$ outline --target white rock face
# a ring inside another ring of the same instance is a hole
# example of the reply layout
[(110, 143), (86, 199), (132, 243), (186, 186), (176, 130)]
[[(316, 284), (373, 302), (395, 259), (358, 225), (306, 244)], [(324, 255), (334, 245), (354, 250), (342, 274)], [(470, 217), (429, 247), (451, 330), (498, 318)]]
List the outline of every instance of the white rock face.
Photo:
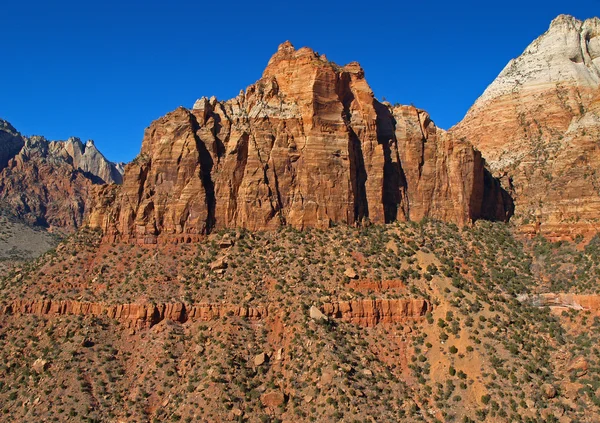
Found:
[(90, 176), (99, 178), (99, 183), (113, 183), (122, 184), (123, 166), (119, 166), (107, 160), (97, 148), (92, 140), (88, 140), (84, 146), (79, 138), (72, 137), (65, 141), (54, 141), (49, 143), (49, 150), (53, 155), (63, 157), (65, 160), (70, 161), (74, 168), (78, 169), (86, 173)]
[(539, 37), (527, 47), (521, 56), (510, 61), (493, 83), (489, 86), (471, 109), (469, 114), (483, 107), (492, 99), (526, 89), (543, 90), (558, 83), (574, 83), (581, 87), (598, 88), (600, 81), (600, 19), (592, 18), (583, 22), (571, 16), (561, 15), (553, 20), (548, 31)]
[(311, 306), (309, 310), (309, 315), (311, 319), (319, 321), (320, 320), (328, 320), (328, 317), (320, 311), (317, 307), (313, 306)]
[(561, 15), (552, 21), (547, 31), (530, 44), (519, 58), (511, 60), (500, 74), (470, 109), (463, 120), (450, 130), (455, 136), (467, 138), (480, 150), (493, 174), (500, 177), (515, 201), (515, 215), (513, 219), (526, 234), (542, 233), (557, 239), (600, 232), (600, 175), (597, 171), (600, 167), (600, 150), (596, 147), (600, 134), (600, 19), (593, 18), (582, 21), (568, 15)]

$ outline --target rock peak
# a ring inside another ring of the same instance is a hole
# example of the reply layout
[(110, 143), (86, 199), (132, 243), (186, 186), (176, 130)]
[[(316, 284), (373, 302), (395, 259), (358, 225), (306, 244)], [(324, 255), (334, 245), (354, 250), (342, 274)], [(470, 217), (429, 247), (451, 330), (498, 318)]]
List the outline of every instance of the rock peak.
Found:
[(278, 46), (278, 52), (283, 52), (281, 51), (287, 52), (291, 52), (295, 51), (295, 49), (291, 42), (288, 40)]
[(366, 81), (361, 67), (356, 61), (340, 67), (307, 47), (296, 49), (288, 41), (280, 46), (263, 73), (263, 77), (238, 97), (222, 102), (200, 98), (191, 110), (178, 109), (157, 120), (146, 130), (142, 146), (143, 159), (127, 167), (122, 186), (103, 189), (89, 215), (88, 225), (103, 229), (105, 240), (142, 243), (195, 242), (207, 234), (225, 228), (241, 227), (250, 230), (270, 230), (282, 226), (327, 228), (336, 223), (359, 225), (364, 222), (383, 223), (399, 220), (418, 220), (429, 217), (463, 225), (480, 218), (506, 220), (512, 212), (512, 205), (497, 183), (485, 172), (483, 158), (465, 141), (457, 140), (438, 130), (423, 113), (410, 106), (391, 109), (378, 102)]
[(280, 70), (278, 65), (282, 62), (288, 61), (301, 60), (317, 63), (320, 62), (330, 63), (324, 55), (320, 55), (309, 47), (302, 47), (298, 49), (295, 49), (291, 42), (287, 41), (279, 45), (277, 52), (271, 57), (265, 70), (263, 73), (263, 77), (273, 76), (275, 72), (272, 70), (276, 68)]
[(561, 14), (554, 18), (551, 22), (549, 28), (551, 30), (555, 28), (579, 28), (583, 22), (570, 15), (566, 14)]

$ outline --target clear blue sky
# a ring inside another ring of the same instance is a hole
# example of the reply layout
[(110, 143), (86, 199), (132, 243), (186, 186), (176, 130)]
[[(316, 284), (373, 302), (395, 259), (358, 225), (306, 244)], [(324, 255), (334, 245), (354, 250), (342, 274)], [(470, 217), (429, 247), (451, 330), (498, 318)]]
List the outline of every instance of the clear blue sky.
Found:
[(377, 97), (426, 109), (440, 127), (448, 128), (461, 119), (469, 107), (511, 58), (518, 56), (531, 41), (546, 31), (551, 20), (560, 13), (569, 13), (581, 19), (600, 15), (600, 0), (542, 1), (455, 2), (449, 1), (352, 1), (302, 0), (286, 4), (275, 1), (260, 2), (210, 1), (87, 1), (6, 1), (1, 6), (0, 115), (25, 135), (41, 134), (51, 139), (65, 139), (70, 136), (93, 140), (110, 160), (129, 161), (139, 152), (144, 129), (154, 120), (180, 105), (191, 107), (197, 97), (214, 95), (221, 99), (231, 98), (259, 78), (268, 60), (282, 41), (289, 40), (297, 47), (309, 46), (337, 63), (360, 62)]

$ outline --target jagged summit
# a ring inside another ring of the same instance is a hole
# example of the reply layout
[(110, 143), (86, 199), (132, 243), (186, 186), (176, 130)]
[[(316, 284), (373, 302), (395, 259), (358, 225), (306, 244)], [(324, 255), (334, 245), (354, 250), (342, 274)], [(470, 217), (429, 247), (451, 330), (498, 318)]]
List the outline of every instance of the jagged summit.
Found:
[(0, 119), (0, 171), (6, 167), (10, 159), (18, 153), (24, 145), (24, 140), (15, 128), (7, 121)]
[(328, 65), (336, 69), (341, 69), (348, 72), (355, 73), (360, 73), (364, 72), (362, 68), (358, 62), (352, 62), (344, 66), (340, 66), (334, 62), (328, 60), (325, 54), (319, 54), (309, 47), (295, 48), (290, 41), (286, 41), (279, 45), (275, 54), (271, 57), (263, 74), (263, 78), (273, 76), (278, 72), (282, 70), (282, 67), (277, 65), (281, 62), (285, 62), (289, 63), (299, 60), (303, 60), (310, 63), (316, 67), (323, 66), (323, 64)]
[(148, 243), (167, 241), (189, 242), (219, 228), (242, 227), (252, 230), (274, 229), (282, 225), (325, 228), (335, 223), (360, 224), (367, 221), (381, 223), (399, 220), (418, 220), (428, 217), (464, 224), (480, 218), (506, 220), (511, 212), (511, 201), (484, 169), (484, 161), (468, 142), (458, 140), (437, 129), (425, 111), (409, 106), (392, 107), (376, 100), (360, 65), (354, 62), (341, 67), (306, 47), (296, 49), (288, 42), (281, 45), (269, 61), (261, 79), (231, 100), (225, 101), (204, 97), (196, 101), (192, 111), (181, 107), (156, 121), (146, 130), (139, 159), (126, 168), (123, 186), (106, 188), (90, 216), (89, 225), (102, 228), (108, 239)]

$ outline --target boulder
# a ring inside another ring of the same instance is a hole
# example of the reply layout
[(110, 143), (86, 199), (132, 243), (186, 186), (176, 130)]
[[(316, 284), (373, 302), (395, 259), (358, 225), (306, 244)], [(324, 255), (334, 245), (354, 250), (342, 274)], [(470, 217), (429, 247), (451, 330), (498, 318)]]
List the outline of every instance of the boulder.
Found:
[(258, 367), (264, 365), (269, 359), (268, 355), (266, 353), (262, 352), (254, 357), (254, 365)]
[(225, 270), (228, 266), (228, 264), (226, 258), (222, 257), (221, 257), (210, 263), (209, 268), (214, 271), (221, 270)]
[(543, 394), (547, 399), (551, 399), (555, 397), (557, 393), (556, 388), (551, 384), (543, 384), (541, 388)]
[(270, 391), (263, 394), (260, 399), (263, 405), (267, 408), (274, 409), (279, 407), (285, 403), (286, 398), (284, 394), (280, 391)]
[(344, 273), (344, 275), (350, 279), (356, 279), (358, 278), (358, 274), (357, 273), (354, 269), (350, 268), (347, 268)]
[(49, 362), (48, 361), (44, 359), (38, 358), (33, 362), (32, 366), (32, 370), (36, 372), (37, 373), (41, 373), (46, 370), (47, 370), (49, 366)]
[(309, 315), (311, 319), (319, 321), (320, 320), (326, 320), (329, 318), (324, 314), (322, 313), (320, 309), (315, 306), (311, 306), (309, 310)]
[(577, 357), (573, 360), (572, 360), (568, 367), (568, 371), (575, 374), (576, 377), (581, 377), (587, 374), (589, 366), (587, 360), (582, 357)]

